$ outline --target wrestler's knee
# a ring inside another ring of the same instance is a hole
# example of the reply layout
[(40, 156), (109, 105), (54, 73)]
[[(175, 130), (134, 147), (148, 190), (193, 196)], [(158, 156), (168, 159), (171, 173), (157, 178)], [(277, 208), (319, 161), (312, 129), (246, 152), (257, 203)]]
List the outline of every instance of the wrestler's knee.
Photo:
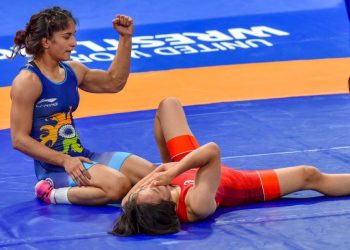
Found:
[(177, 106), (182, 106), (179, 100), (175, 97), (168, 97), (164, 99), (160, 102), (158, 109), (159, 110), (161, 110), (165, 109), (170, 106), (170, 107)]
[(313, 166), (305, 165), (299, 167), (303, 168), (302, 169), (305, 182), (305, 185), (308, 186), (312, 185), (316, 183), (322, 178), (322, 174), (318, 168)]

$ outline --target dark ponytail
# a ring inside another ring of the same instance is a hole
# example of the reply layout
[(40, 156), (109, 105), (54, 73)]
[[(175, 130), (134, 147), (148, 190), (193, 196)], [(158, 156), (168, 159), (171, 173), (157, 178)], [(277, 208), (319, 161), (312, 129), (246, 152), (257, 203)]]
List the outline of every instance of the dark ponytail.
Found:
[(112, 231), (110, 233), (114, 235), (123, 236), (127, 236), (141, 234), (156, 235), (174, 233), (178, 232), (180, 228), (180, 223), (176, 213), (176, 204), (171, 201), (162, 201), (158, 204), (146, 203), (141, 203), (137, 204), (136, 199), (132, 199), (124, 205), (122, 215), (118, 219), (115, 224)]
[(8, 58), (14, 58), (23, 49), (25, 49), (26, 54), (32, 55), (35, 58), (41, 55), (44, 51), (41, 42), (42, 38), (46, 38), (51, 39), (54, 32), (60, 31), (66, 29), (68, 26), (69, 19), (76, 23), (76, 21), (70, 12), (61, 8), (56, 6), (52, 8), (44, 10), (32, 16), (29, 22), (26, 26), (26, 29), (17, 31), (14, 40), (14, 45), (11, 56)]

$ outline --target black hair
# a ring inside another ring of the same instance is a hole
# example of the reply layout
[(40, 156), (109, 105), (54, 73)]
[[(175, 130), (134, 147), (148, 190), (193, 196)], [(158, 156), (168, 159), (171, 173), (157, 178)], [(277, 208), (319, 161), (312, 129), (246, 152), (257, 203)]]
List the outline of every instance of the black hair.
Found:
[(157, 204), (153, 203), (137, 203), (135, 197), (126, 202), (123, 208), (123, 211), (121, 215), (117, 220), (114, 226), (112, 231), (110, 233), (114, 235), (123, 236), (127, 236), (141, 234), (155, 235), (175, 233), (180, 230), (180, 223), (176, 213), (176, 204), (171, 201), (164, 201), (164, 200)]
[(76, 19), (72, 16), (71, 12), (56, 6), (41, 11), (31, 16), (29, 23), (27, 23), (25, 30), (17, 30), (14, 40), (14, 45), (11, 56), (8, 58), (13, 58), (24, 48), (27, 54), (31, 55), (35, 58), (41, 55), (44, 51), (44, 50), (41, 44), (41, 39), (46, 38), (51, 39), (54, 33), (55, 32), (63, 30), (67, 28), (69, 24), (69, 20), (72, 20), (75, 24), (77, 23)]

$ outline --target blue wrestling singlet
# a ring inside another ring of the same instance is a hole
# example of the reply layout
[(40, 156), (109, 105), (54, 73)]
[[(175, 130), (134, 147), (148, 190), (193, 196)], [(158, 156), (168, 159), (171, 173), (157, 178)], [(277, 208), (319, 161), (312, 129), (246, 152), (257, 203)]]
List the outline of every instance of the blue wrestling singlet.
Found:
[[(83, 147), (81, 143), (74, 124), (74, 120), (72, 114), (77, 108), (79, 103), (78, 82), (76, 75), (72, 68), (66, 63), (61, 62), (59, 66), (65, 70), (65, 79), (61, 82), (54, 82), (47, 78), (33, 62), (31, 62), (20, 70), (28, 70), (37, 75), (41, 82), (42, 92), (34, 105), (32, 130), (31, 131), (31, 136), (40, 143), (52, 149), (69, 155), (73, 157), (78, 156), (86, 157), (92, 160), (95, 164), (84, 163), (85, 168), (88, 169), (97, 163), (109, 166), (119, 170), (127, 157), (129, 157), (131, 153), (119, 152), (95, 153)], [(63, 167), (57, 166), (40, 161), (34, 160), (35, 169), (36, 175), (39, 180), (47, 178), (51, 178), (54, 182), (55, 188), (66, 186), (74, 186), (75, 184), (66, 173)]]

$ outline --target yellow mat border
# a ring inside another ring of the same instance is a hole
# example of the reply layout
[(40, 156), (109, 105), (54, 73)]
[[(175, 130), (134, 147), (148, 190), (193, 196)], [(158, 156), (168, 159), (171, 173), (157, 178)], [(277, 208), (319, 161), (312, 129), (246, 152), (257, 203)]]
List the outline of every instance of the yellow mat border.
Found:
[[(177, 96), (184, 105), (189, 105), (213, 103), (228, 101), (250, 100), (313, 95), (347, 93), (348, 89), (347, 80), (349, 76), (350, 58), (337, 58), (333, 59), (307, 60), (247, 64), (207, 67), (138, 73), (131, 74), (127, 85), (123, 91), (117, 94), (92, 94), (81, 91), (81, 103), (74, 115), (76, 118), (132, 111), (153, 109), (157, 107), (159, 101), (168, 96)], [(10, 87), (1, 87), (0, 92), (0, 129), (9, 128), (10, 124), (9, 118), (10, 114)]]

